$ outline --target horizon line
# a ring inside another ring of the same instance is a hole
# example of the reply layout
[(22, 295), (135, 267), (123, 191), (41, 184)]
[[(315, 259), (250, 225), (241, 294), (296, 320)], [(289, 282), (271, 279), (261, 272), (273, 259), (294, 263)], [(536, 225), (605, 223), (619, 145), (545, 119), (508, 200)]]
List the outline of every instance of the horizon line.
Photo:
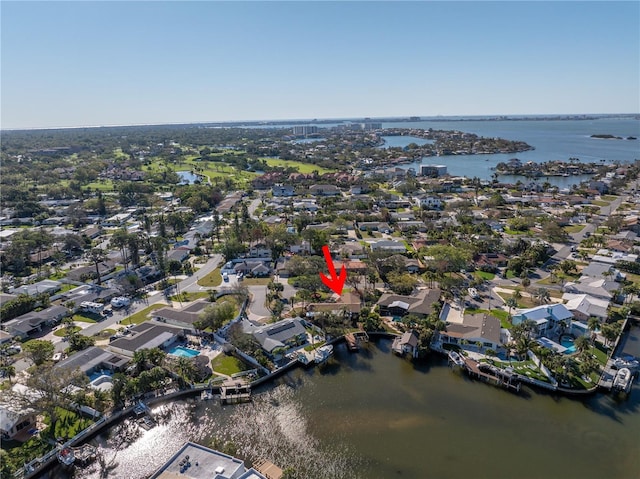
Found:
[(298, 118), (251, 120), (196, 121), (174, 122), (93, 125), (65, 126), (25, 127), (0, 128), (0, 132), (9, 131), (65, 130), (91, 128), (110, 128), (156, 126), (207, 125), (211, 124), (220, 125), (240, 126), (244, 124), (292, 124), (297, 123), (301, 124), (339, 122), (385, 121), (390, 122), (401, 120), (405, 122), (410, 122), (412, 118), (419, 118), (413, 121), (423, 121), (449, 119), (459, 120), (474, 119), (491, 120), (495, 119), (506, 120), (510, 119), (576, 117), (590, 118), (597, 117), (640, 116), (640, 112), (633, 113), (559, 113), (537, 114), (492, 114), (470, 115), (410, 115), (378, 117), (363, 116), (359, 117), (352, 117)]

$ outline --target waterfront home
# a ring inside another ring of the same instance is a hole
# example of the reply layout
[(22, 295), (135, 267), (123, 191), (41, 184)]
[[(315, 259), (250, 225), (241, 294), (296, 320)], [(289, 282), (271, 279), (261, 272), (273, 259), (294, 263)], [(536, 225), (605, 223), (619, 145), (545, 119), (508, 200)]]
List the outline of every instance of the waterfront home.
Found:
[(447, 322), (446, 329), (439, 333), (440, 339), (442, 343), (454, 344), (459, 345), (463, 348), (472, 347), (476, 348), (479, 342), (482, 348), (487, 348), (492, 349), (497, 352), (502, 344), (500, 321), (493, 316), (482, 313), (476, 314), (462, 314), (459, 321), (453, 322)]
[(281, 477), (282, 471), (278, 468), (269, 471), (273, 473), (277, 470), (279, 474), (264, 475), (253, 468), (247, 469), (242, 460), (192, 442), (187, 442), (160, 467), (151, 475), (149, 479), (169, 479), (173, 478), (198, 479), (273, 479)]
[(149, 349), (157, 347), (164, 348), (168, 347), (185, 334), (184, 329), (148, 321), (135, 326), (129, 330), (128, 334), (120, 338), (114, 340), (106, 347), (111, 351), (121, 354), (128, 357), (133, 357), (135, 351), (143, 349)]
[(409, 296), (390, 293), (386, 293), (381, 296), (376, 304), (378, 305), (381, 316), (389, 316), (400, 317), (410, 313), (425, 317), (432, 313), (434, 304), (440, 300), (440, 289), (421, 289), (414, 294)]
[(554, 331), (562, 323), (568, 326), (573, 318), (573, 314), (568, 310), (564, 304), (555, 304), (551, 305), (543, 305), (533, 308), (517, 310), (512, 318), (512, 325), (518, 325), (527, 320), (535, 322), (535, 334), (538, 336), (546, 336)]
[(591, 317), (595, 317), (601, 320), (607, 319), (609, 302), (610, 301), (601, 299), (585, 294), (564, 293), (562, 297), (563, 301), (566, 301), (565, 305), (568, 310), (571, 311), (575, 319), (585, 322)]
[(55, 369), (61, 369), (78, 370), (89, 376), (95, 371), (106, 370), (113, 372), (122, 371), (131, 359), (129, 357), (111, 352), (95, 346), (91, 346), (68, 357), (55, 365)]
[(4, 441), (14, 440), (23, 442), (31, 438), (32, 434), (28, 432), (35, 427), (37, 423), (37, 417), (34, 410), (29, 408), (25, 408), (18, 404), (11, 402), (6, 402), (0, 405), (0, 438)]
[(399, 355), (403, 355), (407, 354), (415, 359), (418, 355), (418, 348), (419, 338), (417, 334), (414, 330), (409, 330), (400, 337), (396, 337), (393, 342), (392, 346), (392, 350)]
[(272, 324), (268, 324), (257, 328), (252, 331), (253, 336), (267, 353), (272, 354), (275, 349), (282, 348), (287, 348), (295, 345), (302, 344), (306, 341), (306, 331), (302, 321), (298, 318), (291, 318), (282, 320)]

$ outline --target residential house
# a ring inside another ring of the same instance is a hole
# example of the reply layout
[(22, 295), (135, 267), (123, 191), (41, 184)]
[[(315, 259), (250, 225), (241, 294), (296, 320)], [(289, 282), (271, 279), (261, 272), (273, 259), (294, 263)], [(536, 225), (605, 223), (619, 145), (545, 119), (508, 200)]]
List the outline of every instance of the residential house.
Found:
[(341, 195), (341, 190), (334, 185), (328, 185), (312, 185), (309, 189), (309, 194), (316, 196), (336, 196)]
[(24, 339), (41, 331), (45, 327), (50, 327), (58, 323), (70, 313), (66, 308), (59, 305), (55, 305), (40, 311), (27, 313), (18, 317), (3, 323), (3, 328), (9, 333), (17, 337)]
[(259, 258), (271, 258), (271, 249), (264, 244), (265, 243), (257, 242), (250, 245), (248, 253), (248, 257)]
[(389, 234), (393, 231), (389, 224), (385, 222), (358, 222), (358, 228), (362, 231), (379, 231), (383, 233)]
[(265, 351), (271, 355), (277, 348), (288, 348), (299, 344), (303, 344), (306, 340), (306, 330), (302, 322), (299, 318), (286, 319), (254, 329), (252, 333), (254, 337)]
[(200, 321), (200, 317), (205, 308), (212, 303), (203, 300), (199, 300), (187, 306), (181, 310), (178, 310), (171, 307), (167, 307), (161, 308), (150, 313), (152, 318), (156, 321), (173, 325), (195, 332), (197, 329), (194, 325)]
[(317, 313), (322, 312), (328, 312), (338, 314), (342, 314), (346, 312), (358, 316), (361, 310), (361, 304), (362, 302), (360, 296), (352, 292), (345, 292), (339, 296), (334, 293), (332, 302), (312, 303), (307, 306), (307, 316), (312, 317)]
[[(96, 266), (93, 264), (69, 270), (67, 274), (67, 279), (74, 281), (84, 282), (88, 279), (97, 279), (96, 272)], [(115, 270), (115, 262), (111, 260), (106, 260), (97, 264), (97, 267), (101, 278)]]
[(501, 335), (501, 325), (499, 320), (493, 316), (482, 313), (476, 314), (462, 314), (460, 322), (447, 322), (445, 330), (439, 332), (441, 343), (461, 345), (464, 348), (467, 344), (475, 347), (478, 343), (482, 344), (481, 348), (488, 348), (497, 351), (502, 346)]
[(552, 305), (543, 305), (527, 309), (517, 310), (512, 318), (512, 325), (518, 325), (527, 320), (535, 322), (535, 331), (538, 336), (546, 336), (552, 332), (563, 323), (569, 325), (574, 315), (568, 310), (564, 304), (554, 304)]
[(95, 346), (91, 346), (68, 357), (55, 365), (55, 369), (61, 369), (78, 370), (89, 376), (94, 372), (104, 370), (115, 372), (123, 370), (130, 360), (129, 357), (111, 352)]
[(406, 247), (405, 243), (401, 241), (389, 240), (380, 240), (369, 243), (372, 251), (378, 251), (382, 250), (403, 253), (406, 251)]
[(33, 409), (21, 407), (20, 405), (13, 402), (7, 402), (0, 405), (0, 438), (5, 441), (14, 440), (24, 442), (33, 436), (27, 432), (36, 426), (37, 420), (37, 415)]
[(58, 281), (50, 280), (43, 280), (36, 283), (28, 284), (18, 287), (13, 290), (13, 294), (17, 295), (24, 294), (34, 297), (40, 294), (44, 293), (50, 295), (55, 293), (61, 289), (62, 283)]
[(132, 357), (137, 350), (144, 349), (149, 349), (157, 347), (164, 348), (168, 347), (175, 342), (179, 338), (184, 336), (184, 330), (180, 328), (160, 324), (151, 321), (147, 321), (135, 326), (131, 328), (129, 334), (121, 338), (115, 339), (106, 347), (110, 350), (128, 357)]
[(620, 284), (612, 280), (593, 278), (583, 276), (576, 282), (568, 282), (563, 287), (563, 291), (567, 293), (580, 294), (585, 294), (608, 301), (614, 299), (616, 293), (620, 288)]
[(378, 261), (383, 268), (386, 267), (392, 269), (396, 268), (397, 266), (401, 264), (405, 272), (412, 273), (418, 273), (424, 269), (424, 266), (419, 260), (410, 258), (400, 254), (395, 254), (386, 258), (380, 259)]
[(608, 313), (609, 300), (600, 299), (586, 294), (579, 294), (565, 293), (561, 298), (566, 301), (565, 305), (568, 310), (572, 312), (574, 318), (580, 321), (587, 322), (590, 317), (595, 317), (601, 320), (606, 320)]
[(622, 281), (627, 276), (623, 273), (622, 273), (611, 264), (593, 261), (581, 271), (581, 276), (595, 279), (610, 279), (613, 281)]
[(272, 272), (271, 268), (267, 265), (265, 261), (259, 260), (247, 260), (240, 263), (235, 264), (233, 269), (236, 274), (241, 273), (245, 276), (250, 277), (266, 277), (270, 276)]
[(419, 338), (417, 334), (414, 330), (409, 330), (400, 337), (395, 338), (392, 344), (392, 350), (396, 353), (400, 355), (408, 355), (414, 358), (418, 357), (418, 348)]
[(181, 263), (185, 261), (188, 257), (190, 252), (189, 248), (179, 247), (173, 249), (167, 253), (167, 261), (177, 261)]
[(272, 195), (275, 197), (291, 197), (296, 195), (295, 187), (291, 185), (276, 184), (272, 188)]
[(413, 198), (415, 205), (419, 207), (434, 210), (438, 210), (442, 209), (442, 202), (440, 198), (433, 196), (418, 196)]
[(424, 232), (428, 229), (426, 225), (423, 221), (415, 220), (417, 221), (399, 221), (396, 225), (400, 231), (404, 232), (409, 231), (415, 231)]
[(421, 289), (416, 294), (409, 296), (390, 293), (386, 293), (381, 296), (377, 303), (381, 316), (389, 316), (400, 317), (409, 314), (414, 314), (425, 317), (432, 313), (434, 309), (433, 305), (439, 301), (441, 293), (439, 289)]

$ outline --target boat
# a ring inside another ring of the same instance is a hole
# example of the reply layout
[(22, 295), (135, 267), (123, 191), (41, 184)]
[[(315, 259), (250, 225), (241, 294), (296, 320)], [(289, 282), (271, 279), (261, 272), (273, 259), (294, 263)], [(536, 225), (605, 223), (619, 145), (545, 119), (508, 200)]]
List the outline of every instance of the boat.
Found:
[(621, 368), (617, 373), (614, 379), (613, 384), (613, 389), (617, 391), (627, 392), (628, 393), (631, 387), (632, 381), (632, 375), (630, 369), (626, 368)]
[(213, 394), (210, 390), (203, 390), (201, 394), (201, 400), (209, 400), (213, 399), (214, 395)]
[(613, 360), (613, 366), (619, 370), (623, 368), (626, 368), (632, 371), (640, 369), (640, 362), (633, 357), (626, 357), (624, 358), (620, 357)]
[(333, 352), (333, 345), (325, 345), (316, 349), (315, 356), (314, 360), (316, 364), (320, 364), (326, 361), (330, 357)]
[(462, 356), (457, 352), (452, 350), (453, 351), (449, 351), (448, 356), (449, 359), (455, 366), (462, 367), (466, 364)]
[(62, 449), (57, 453), (57, 459), (63, 466), (68, 467), (72, 466), (75, 461), (75, 454), (72, 448), (66, 447)]
[(134, 407), (133, 411), (136, 417), (139, 417), (149, 412), (150, 411), (148, 406), (141, 401)]
[(145, 429), (148, 430), (152, 428), (156, 425), (155, 421), (150, 417), (145, 415), (138, 421), (140, 426)]

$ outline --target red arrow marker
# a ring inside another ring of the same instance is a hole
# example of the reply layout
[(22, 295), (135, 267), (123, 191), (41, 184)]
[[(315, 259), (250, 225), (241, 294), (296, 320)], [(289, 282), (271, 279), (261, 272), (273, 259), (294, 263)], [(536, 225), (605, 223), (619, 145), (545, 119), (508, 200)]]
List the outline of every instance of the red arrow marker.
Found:
[(346, 270), (343, 264), (339, 276), (337, 276), (330, 253), (327, 245), (324, 245), (322, 248), (326, 263), (331, 277), (328, 277), (322, 273), (319, 273), (322, 281), (326, 286), (339, 295), (341, 295), (344, 283), (346, 279)]

